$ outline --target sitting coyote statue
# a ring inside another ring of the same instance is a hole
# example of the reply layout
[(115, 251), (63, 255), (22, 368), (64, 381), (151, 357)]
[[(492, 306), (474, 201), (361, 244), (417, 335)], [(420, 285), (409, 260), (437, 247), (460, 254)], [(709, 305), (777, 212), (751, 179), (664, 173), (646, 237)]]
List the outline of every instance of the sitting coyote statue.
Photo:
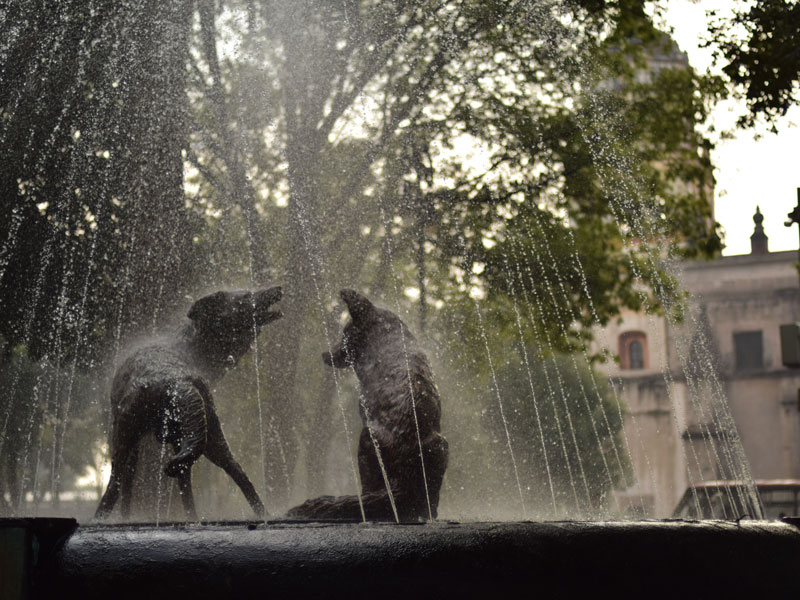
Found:
[(352, 290), (342, 290), (340, 294), (347, 307), (351, 318), (344, 328), (342, 340), (331, 352), (323, 354), (324, 363), (337, 368), (353, 367), (360, 383), (362, 399), (359, 411), (364, 424), (358, 445), (358, 464), (362, 488), (360, 496), (322, 497), (310, 500), (290, 510), (288, 517), (309, 519), (390, 520), (409, 522), (436, 518), (441, 486), (448, 459), (448, 444), (440, 432), (440, 400), (428, 362), (407, 326), (392, 312), (376, 307), (365, 297)]

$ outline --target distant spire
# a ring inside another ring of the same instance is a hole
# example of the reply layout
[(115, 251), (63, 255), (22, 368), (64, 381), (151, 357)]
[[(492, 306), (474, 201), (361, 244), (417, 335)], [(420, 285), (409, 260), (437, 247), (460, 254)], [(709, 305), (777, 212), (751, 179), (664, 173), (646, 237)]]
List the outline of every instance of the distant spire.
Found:
[(763, 225), (762, 225), (764, 218), (760, 211), (760, 207), (757, 206), (756, 212), (753, 216), (753, 220), (755, 224), (755, 229), (750, 238), (751, 242), (751, 254), (766, 254), (769, 252), (768, 247), (768, 238), (764, 232)]

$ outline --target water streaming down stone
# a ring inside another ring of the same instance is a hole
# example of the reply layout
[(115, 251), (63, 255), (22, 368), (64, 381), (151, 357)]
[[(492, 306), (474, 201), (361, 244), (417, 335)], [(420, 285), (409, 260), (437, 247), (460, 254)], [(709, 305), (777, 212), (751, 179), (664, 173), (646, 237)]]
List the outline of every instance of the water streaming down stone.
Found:
[[(329, 373), (319, 354), (331, 350), (340, 287), (356, 287), (398, 314), (425, 344), (443, 397), (443, 433), (452, 445), (439, 508), (440, 519), (626, 518), (619, 494), (628, 486), (655, 487), (651, 440), (592, 361), (598, 356), (616, 354), (602, 327), (624, 295), (598, 270), (617, 268), (636, 279), (627, 299), (645, 312), (660, 310), (677, 326), (678, 294), (672, 287), (660, 216), (633, 155), (621, 151), (619, 115), (607, 104), (599, 66), (568, 50), (593, 44), (592, 33), (575, 26), (567, 3), (518, 1), (491, 10), (469, 0), (379, 7), (368, 3), (279, 2), (249, 11), (235, 3), (177, 2), (168, 8), (139, 0), (125, 0), (114, 7), (98, 0), (81, 6), (65, 3), (26, 14), (3, 12), (0, 52), (0, 68), (0, 148), (11, 157), (0, 182), (9, 199), (0, 228), (0, 271), (4, 388), (0, 411), (1, 511), (7, 514), (92, 514), (107, 452), (109, 373), (138, 339), (169, 333), (192, 300), (211, 288), (252, 287), (270, 278), (287, 291), (285, 323), (263, 334), (254, 351), (216, 390), (218, 410), (231, 444), (274, 517), (314, 493), (351, 494), (361, 488), (354, 458), (360, 397), (353, 374)], [(685, 320), (696, 339), (676, 342), (689, 405), (720, 433), (702, 430), (702, 446), (682, 445), (686, 484), (703, 479), (703, 464), (712, 463), (727, 480), (753, 481), (697, 317), (689, 311)], [(593, 207), (576, 199), (563, 151), (579, 144), (603, 207), (598, 222), (619, 248), (619, 263), (603, 262), (607, 247), (587, 243), (584, 217)], [(234, 488), (200, 463), (194, 479), (201, 519), (245, 518), (250, 514)], [(153, 488), (138, 497), (141, 518), (175, 519), (172, 484), (160, 472), (169, 449), (161, 444), (149, 466)], [(729, 492), (730, 503), (758, 517), (753, 487)], [(682, 434), (682, 398), (671, 396), (673, 427)], [(668, 391), (675, 377), (666, 362), (661, 367)], [(415, 411), (421, 469), (426, 469)], [(634, 482), (633, 463), (645, 463)], [(594, 330), (593, 346), (582, 333)]]

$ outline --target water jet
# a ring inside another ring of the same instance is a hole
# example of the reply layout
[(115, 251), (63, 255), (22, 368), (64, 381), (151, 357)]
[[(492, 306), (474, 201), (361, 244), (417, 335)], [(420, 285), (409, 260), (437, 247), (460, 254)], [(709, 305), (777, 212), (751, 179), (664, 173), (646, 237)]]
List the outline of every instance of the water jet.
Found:
[[(741, 573), (752, 559), (768, 583), (795, 586), (782, 575), (797, 556), (797, 532), (788, 524), (737, 521), (708, 523), (624, 522), (635, 514), (665, 519), (670, 513), (623, 505), (622, 491), (657, 477), (652, 443), (598, 365), (614, 361), (619, 349), (602, 332), (624, 310), (688, 327), (675, 364), (657, 364), (667, 390), (664, 410), (680, 469), (665, 504), (672, 503), (713, 464), (718, 478), (742, 482), (730, 493), (749, 516), (761, 517), (759, 497), (699, 319), (688, 307), (674, 267), (682, 259), (719, 251), (704, 139), (699, 132), (695, 79), (688, 65), (648, 69), (648, 57), (672, 54), (673, 43), (641, 13), (632, 22), (586, 3), (563, 1), (472, 2), (175, 2), (96, 1), (31, 8), (21, 1), (0, 10), (0, 144), (5, 160), (0, 185), (7, 200), (0, 209), (0, 373), (4, 382), (0, 408), (0, 512), (24, 518), (5, 525), (26, 549), (39, 534), (37, 517), (78, 517), (81, 524), (25, 573), (88, 595), (111, 584), (106, 574), (130, 570), (130, 590), (157, 580), (175, 565), (215, 593), (246, 582), (298, 592), (343, 585), (348, 572), (364, 594), (408, 569), (421, 569), (418, 584), (480, 589), (520, 582), (522, 572), (542, 574), (536, 585), (582, 589), (613, 571), (609, 555), (617, 555), (625, 573), (662, 573), (690, 587), (709, 585), (704, 563)], [(353, 286), (403, 318), (430, 358), (443, 404), (441, 430), (450, 443), (450, 464), (442, 484), (438, 522), (421, 525), (239, 523), (251, 514), (235, 488), (200, 460), (194, 474), (199, 520), (230, 525), (148, 525), (180, 518), (177, 492), (157, 478), (170, 454), (157, 442), (142, 466), (151, 487), (137, 501), (141, 523), (98, 526), (71, 499), (94, 493), (97, 502), (109, 467), (110, 377), (134, 340), (162, 330), (209, 289), (261, 287), (274, 280), (286, 281), (283, 318), (216, 390), (231, 401), (218, 409), (232, 449), (275, 515), (319, 494), (353, 495), (360, 489), (355, 456), (359, 401), (354, 374), (328, 369), (318, 357), (332, 354), (343, 310), (335, 291)], [(698, 435), (684, 444), (685, 413), (704, 415)], [(311, 580), (301, 574), (317, 552), (324, 557)], [(646, 581), (605, 579), (631, 593)], [(686, 383), (684, 397), (669, 392), (676, 372)]]

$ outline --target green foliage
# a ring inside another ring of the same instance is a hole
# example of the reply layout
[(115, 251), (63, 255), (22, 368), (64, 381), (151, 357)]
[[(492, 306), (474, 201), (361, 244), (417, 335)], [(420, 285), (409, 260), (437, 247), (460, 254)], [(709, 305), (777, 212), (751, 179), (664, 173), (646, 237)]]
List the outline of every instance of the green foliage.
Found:
[(159, 11), (139, 15), (133, 2), (95, 6), (84, 3), (35, 3), (16, 0), (3, 9), (4, 40), (0, 54), (0, 148), (4, 162), (0, 174), (0, 314), (0, 333), (13, 344), (24, 343), (35, 360), (44, 357), (66, 364), (75, 356), (85, 368), (122, 334), (141, 328), (173, 302), (193, 275), (190, 255), (195, 224), (185, 212), (181, 151), (185, 136), (185, 91), (182, 82), (186, 56), (187, 2), (177, 2)]
[(739, 118), (739, 125), (745, 127), (752, 126), (758, 117), (763, 117), (774, 126), (775, 119), (785, 114), (789, 108), (798, 101), (800, 88), (800, 4), (795, 0), (762, 0), (734, 10), (732, 16), (723, 18), (714, 12), (716, 19), (710, 29), (707, 44), (714, 48), (716, 62), (723, 64), (723, 72), (735, 89), (735, 93), (745, 99), (750, 112)]
[[(517, 345), (517, 356), (504, 361), (497, 371), (497, 386), (506, 402), (504, 409), (506, 423), (502, 425), (497, 402), (490, 406), (489, 414), (494, 424), (495, 435), (500, 435), (507, 426), (521, 483), (525, 481), (529, 504), (555, 517), (562, 510), (573, 516), (581, 513), (596, 514), (598, 509), (613, 510), (610, 491), (627, 487), (632, 473), (622, 433), (623, 407), (619, 406), (603, 376), (593, 371), (580, 356), (548, 356), (529, 347), (524, 351)], [(506, 448), (503, 453), (510, 459), (510, 451)]]
[[(622, 430), (623, 417), (626, 410), (601, 374), (593, 371), (582, 354), (554, 354), (548, 346), (522, 345), (518, 332), (507, 332), (502, 346), (495, 337), (485, 347), (479, 329), (460, 322), (450, 336), (439, 336), (444, 389), (450, 391), (443, 396), (443, 417), (451, 447), (451, 456), (442, 501), (455, 518), (482, 518), (493, 517), (550, 519), (614, 513), (616, 508), (610, 493), (630, 485), (632, 469)], [(448, 342), (452, 348), (458, 341), (476, 350), (470, 353), (447, 353)]]
[(106, 417), (99, 402), (100, 393), (96, 374), (92, 377), (59, 368), (46, 361), (33, 361), (22, 346), (14, 348), (4, 341), (0, 364), (0, 455), (0, 514), (15, 514), (28, 493), (37, 504), (46, 492), (52, 494), (73, 487), (75, 478), (84, 475), (88, 466), (99, 470), (97, 460), (103, 456), (103, 427)]
[[(613, 223), (656, 218), (657, 231), (634, 231), (630, 237), (680, 241), (682, 255), (712, 255), (720, 246), (710, 215), (708, 145), (694, 129), (704, 115), (704, 84), (686, 68), (662, 70), (649, 81), (636, 81), (650, 56), (669, 46), (641, 10), (641, 2), (559, 3), (414, 2), (389, 4), (349, 2), (338, 5), (307, 0), (299, 3), (198, 3), (198, 24), (167, 61), (134, 70), (138, 49), (155, 43), (141, 27), (115, 45), (130, 16), (127, 5), (95, 15), (73, 7), (38, 13), (41, 23), (17, 14), (21, 28), (40, 27), (68, 16), (69, 52), (56, 52), (37, 75), (51, 87), (43, 93), (26, 83), (39, 53), (22, 43), (10, 45), (6, 80), (4, 141), (11, 157), (5, 183), (7, 206), (4, 284), (4, 333), (41, 356), (57, 347), (80, 355), (149, 322), (191, 283), (202, 289), (223, 279), (246, 286), (248, 279), (291, 279), (299, 294), (298, 316), (320, 311), (302, 299), (314, 297), (324, 270), (326, 291), (352, 281), (373, 282), (373, 292), (385, 291), (388, 273), (420, 288), (423, 305), (446, 301), (467, 288), (456, 275), (478, 261), (496, 268), (507, 249), (504, 238), (528, 233), (531, 207), (543, 208), (592, 250), (598, 276), (588, 281), (600, 323), (638, 301), (619, 283), (634, 280), (629, 254), (639, 252), (615, 232)], [(154, 146), (173, 157), (184, 150), (190, 194), (185, 207), (168, 217), (164, 203), (146, 198), (147, 190), (173, 189), (174, 173), (156, 177), (144, 193), (136, 189), (163, 160)], [(132, 88), (172, 84), (161, 104)], [(158, 114), (157, 124), (175, 120), (178, 130), (154, 128), (134, 114)], [(489, 268), (479, 280), (489, 293), (500, 278)], [(73, 94), (62, 112), (54, 96), (66, 88)], [(187, 80), (174, 75), (182, 59), (190, 64)], [(178, 23), (180, 11), (152, 16)], [(149, 206), (159, 213), (159, 225), (144, 217)], [(603, 241), (589, 241), (582, 231), (602, 232)], [(482, 248), (485, 239), (500, 242), (493, 253)], [(479, 167), (465, 155), (478, 152), (485, 158)], [(570, 310), (587, 316), (592, 310), (578, 304)], [(235, 40), (237, 53), (222, 50)], [(90, 53), (82, 40), (95, 39)]]

